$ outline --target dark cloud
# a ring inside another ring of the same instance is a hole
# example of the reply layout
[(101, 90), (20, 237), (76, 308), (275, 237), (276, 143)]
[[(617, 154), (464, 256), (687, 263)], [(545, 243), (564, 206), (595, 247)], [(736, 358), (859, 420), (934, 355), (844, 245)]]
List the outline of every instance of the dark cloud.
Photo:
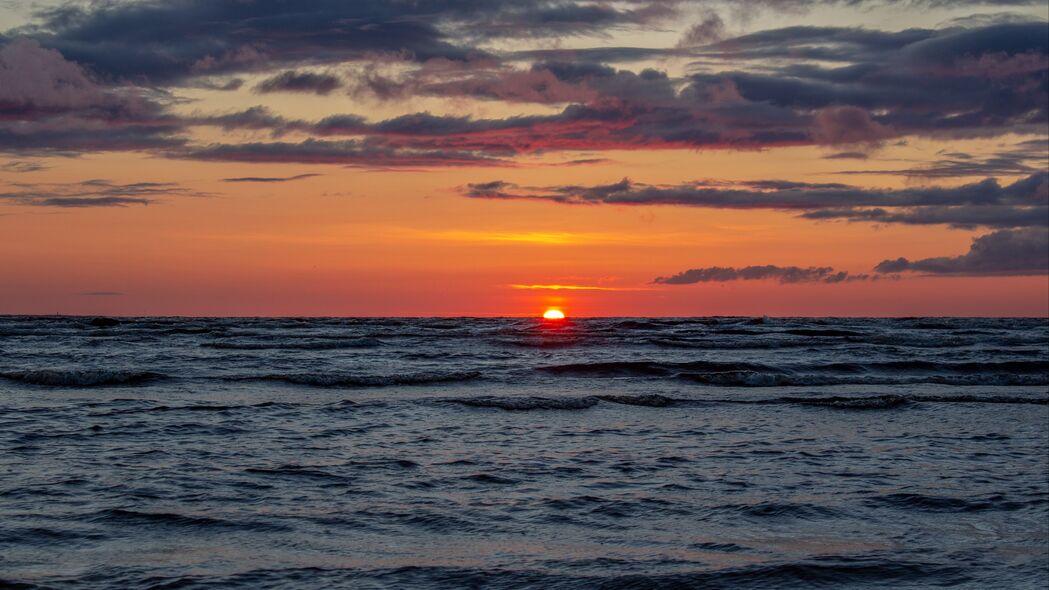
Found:
[(215, 144), (171, 153), (171, 157), (211, 161), (270, 163), (335, 164), (346, 166), (387, 168), (404, 167), (485, 166), (510, 165), (510, 162), (487, 157), (464, 151), (412, 150), (393, 148), (378, 142), (353, 140), (331, 141), (308, 139), (298, 143), (282, 142), (227, 144)]
[[(744, 102), (763, 103), (794, 112), (813, 112), (812, 139), (829, 143), (865, 142), (909, 134), (994, 135), (1014, 131), (1043, 132), (1049, 117), (1049, 46), (1045, 22), (993, 26), (970, 30), (882, 32), (850, 29), (806, 28), (769, 31), (730, 41), (732, 50), (716, 54), (724, 58), (774, 60), (790, 55), (788, 62), (768, 73), (730, 72), (694, 75), (692, 85), (698, 91), (730, 81)], [(840, 61), (848, 63), (839, 67), (822, 67), (805, 60)], [(816, 44), (806, 50), (805, 39)]]
[(281, 183), (322, 176), (321, 174), (310, 173), (308, 174), (301, 174), (288, 177), (248, 177), (226, 178), (222, 182), (233, 183)]
[(183, 124), (166, 114), (166, 107), (158, 100), (159, 94), (128, 86), (107, 86), (100, 84), (78, 65), (67, 60), (57, 51), (43, 48), (34, 40), (18, 38), (0, 47), (0, 152), (25, 154), (55, 152), (71, 155), (89, 151), (124, 150), (140, 150), (177, 145), (183, 141), (178, 137)]
[[(474, 123), (452, 116), (437, 130), (438, 117), (419, 114), (429, 120), (419, 135), (448, 138), (448, 144), (461, 145), (485, 134), (477, 149), (547, 150), (552, 149), (588, 149), (749, 148), (813, 144), (845, 146), (849, 152), (862, 152), (893, 138), (914, 135), (967, 138), (1017, 133), (1043, 134), (1049, 117), (1049, 48), (1045, 23), (991, 25), (976, 29), (884, 31), (829, 27), (793, 27), (746, 35), (697, 49), (670, 48), (665, 55), (691, 53), (708, 60), (699, 72), (676, 80), (657, 70), (629, 71), (594, 62), (594, 54), (572, 50), (528, 54), (539, 61), (526, 68), (510, 67), (496, 60), (459, 67), (425, 67), (397, 76), (386, 76), (370, 70), (353, 82), (356, 93), (370, 89), (390, 99), (413, 95), (569, 105), (559, 114)], [(589, 119), (601, 122), (591, 130), (578, 129)], [(371, 130), (382, 133), (384, 125), (378, 122)], [(506, 131), (504, 136), (493, 133), (493, 126)], [(429, 138), (426, 147), (440, 147)], [(729, 66), (746, 69), (717, 71)]]
[(240, 78), (224, 78), (212, 79), (204, 77), (195, 79), (189, 86), (190, 87), (216, 91), (229, 92), (239, 90), (244, 84), (244, 80)]
[(961, 152), (947, 152), (939, 154), (942, 158), (925, 163), (919, 163), (909, 168), (885, 170), (851, 170), (838, 172), (838, 174), (883, 175), (893, 175), (924, 179), (1030, 175), (1049, 168), (1049, 140), (1042, 139), (1022, 142), (991, 155), (980, 157)]
[(729, 209), (768, 209), (800, 211), (802, 217), (813, 219), (843, 219), (885, 223), (944, 224), (965, 228), (981, 226), (996, 227), (1049, 226), (1049, 173), (1039, 172), (1004, 186), (991, 177), (980, 182), (953, 187), (919, 187), (890, 190), (868, 189), (833, 183), (809, 183), (772, 180), (735, 183), (699, 182), (673, 186), (644, 185), (625, 179), (615, 184), (587, 186), (523, 187), (500, 181), (471, 184), (464, 189), (464, 194), (471, 198), (540, 200), (577, 205), (669, 205)]
[(832, 284), (857, 281), (875, 280), (879, 277), (866, 274), (852, 275), (846, 271), (836, 271), (830, 267), (810, 267), (763, 265), (762, 266), (730, 267), (710, 267), (690, 269), (669, 277), (657, 277), (653, 282), (658, 284), (683, 285), (710, 282), (725, 282), (743, 280), (775, 280), (784, 284), (807, 283), (821, 283)]
[(166, 197), (197, 197), (210, 196), (210, 194), (192, 190), (175, 183), (144, 182), (125, 184), (113, 183), (109, 181), (95, 179), (75, 183), (57, 184), (43, 184), (13, 183), (8, 185), (11, 190), (0, 193), (0, 203), (6, 202), (18, 205), (42, 207), (67, 208), (122, 207), (133, 205), (148, 205)]
[[(890, 190), (868, 189), (833, 183), (802, 183), (783, 181), (757, 181), (745, 183), (694, 183), (672, 186), (651, 186), (632, 182), (626, 179), (611, 185), (542, 187), (536, 188), (522, 187), (499, 181), (467, 185), (464, 193), (472, 198), (529, 199), (572, 205), (670, 205), (719, 209), (773, 209), (803, 211), (805, 216), (824, 218), (842, 216), (851, 211), (864, 212), (876, 207), (907, 211), (921, 211), (931, 208), (993, 208), (1042, 211), (1049, 205), (1049, 173), (1038, 172), (1004, 187), (992, 178), (976, 183), (954, 187), (919, 187)], [(1044, 225), (1044, 223), (1015, 225)]]
[(823, 156), (823, 159), (848, 159), (865, 160), (871, 156), (868, 152), (861, 151), (850, 151), (846, 152), (837, 152)]
[(286, 71), (261, 82), (255, 86), (254, 90), (259, 93), (289, 92), (298, 93), (309, 93), (321, 95), (326, 95), (342, 86), (342, 81), (336, 76), (329, 74), (321, 74), (310, 72)]
[[(297, 3), (232, 0), (147, 0), (67, 5), (42, 13), (38, 22), (17, 32), (34, 38), (7, 42), (0, 57), (16, 67), (0, 68), (0, 151), (76, 153), (112, 150), (148, 151), (174, 155), (237, 152), (232, 146), (187, 146), (188, 129), (199, 125), (270, 132), (275, 137), (296, 131), (316, 142), (342, 135), (382, 153), (385, 163), (406, 154), (406, 166), (416, 165), (418, 153), (436, 154), (434, 160), (489, 163), (520, 155), (564, 150), (747, 149), (816, 144), (838, 146), (841, 153), (862, 153), (891, 139), (913, 135), (958, 138), (997, 136), (1012, 133), (1044, 134), (1049, 120), (1049, 43), (1044, 22), (1006, 23), (936, 30), (916, 29), (894, 32), (838, 27), (789, 27), (713, 41), (724, 33), (718, 12), (726, 3), (687, 3), (671, 0), (481, 2), (477, 0), (303, 0)], [(274, 74), (256, 87), (259, 92), (333, 92), (343, 85), (341, 77), (313, 72), (310, 67), (352, 63), (338, 70), (358, 72), (346, 81), (351, 94), (400, 99), (416, 95), (552, 105), (559, 113), (484, 119), (417, 113), (376, 122), (351, 113), (315, 121), (292, 121), (258, 107), (237, 113), (176, 117), (151, 85), (183, 85), (214, 89), (237, 89), (240, 71)], [(492, 39), (605, 33), (624, 26), (648, 25), (685, 13), (700, 20), (679, 48), (597, 47), (497, 54), (479, 48)], [(697, 68), (681, 78), (656, 70), (617, 69), (603, 62), (691, 55)], [(238, 150), (241, 154), (317, 152), (322, 143), (298, 145), (253, 143)], [(872, 2), (798, 2), (753, 1), (744, 5), (777, 10), (802, 10), (818, 5), (871, 6)], [(1015, 165), (1009, 173), (1031, 173)]]
[(724, 21), (716, 11), (710, 9), (706, 9), (702, 12), (700, 20), (691, 26), (686, 32), (678, 45), (680, 47), (689, 47), (706, 45), (720, 40), (725, 36), (726, 28)]
[(948, 275), (1049, 275), (1049, 229), (1040, 227), (997, 231), (974, 239), (969, 251), (961, 256), (929, 258), (911, 261), (905, 258), (883, 261), (873, 269), (880, 273), (916, 272), (927, 274)]
[(816, 220), (828, 220), (837, 219), (855, 222), (888, 223), (919, 225), (943, 224), (960, 229), (973, 229), (977, 227), (1007, 228), (1049, 225), (1049, 206), (1005, 206), (983, 205), (964, 205), (962, 206), (934, 206), (918, 207), (890, 210), (879, 208), (867, 209), (859, 208), (824, 209), (803, 213), (801, 217)]
[(630, 0), (614, 3), (567, 0), (521, 0), (512, 3), (469, 0), (314, 0), (246, 2), (242, 0), (143, 0), (136, 2), (101, 2), (89, 4), (68, 4), (39, 13), (38, 22), (23, 30), (72, 59), (106, 76), (162, 83), (202, 74), (258, 70), (289, 65), (337, 63), (363, 59), (378, 54), (398, 54), (417, 61), (439, 58), (461, 60), (486, 53), (475, 46), (478, 41), (495, 38), (544, 37), (597, 33), (611, 28), (649, 23), (675, 15), (676, 0)]

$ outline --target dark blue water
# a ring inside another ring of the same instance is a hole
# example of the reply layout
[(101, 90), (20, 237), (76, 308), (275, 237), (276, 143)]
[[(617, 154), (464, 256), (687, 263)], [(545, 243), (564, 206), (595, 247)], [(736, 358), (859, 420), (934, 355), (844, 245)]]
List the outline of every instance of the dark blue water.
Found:
[(113, 327), (92, 326), (87, 318), (0, 318), (0, 587), (51, 588), (798, 588), (1044, 588), (1049, 578), (1049, 325), (1044, 319), (593, 319), (554, 324), (526, 319), (128, 319)]

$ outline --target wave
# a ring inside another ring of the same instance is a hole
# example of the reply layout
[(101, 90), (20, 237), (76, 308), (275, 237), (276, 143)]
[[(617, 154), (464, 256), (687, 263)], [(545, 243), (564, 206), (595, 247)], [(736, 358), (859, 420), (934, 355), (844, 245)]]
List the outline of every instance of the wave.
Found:
[(689, 362), (625, 361), (566, 364), (538, 367), (539, 371), (567, 377), (607, 378), (633, 377), (646, 378), (671, 378), (711, 386), (762, 387), (789, 386), (818, 386), (856, 384), (870, 385), (914, 384), (977, 385), (1003, 385), (1036, 386), (1049, 384), (1049, 361), (1013, 361), (982, 363), (971, 362), (953, 363), (922, 361), (898, 361), (863, 363), (831, 363), (827, 364), (774, 367), (755, 363), (699, 361)]
[(287, 527), (271, 523), (251, 522), (236, 522), (212, 517), (162, 512), (147, 512), (124, 509), (109, 509), (94, 514), (90, 520), (116, 523), (128, 525), (137, 525), (153, 527), (162, 526), (197, 529), (216, 528), (231, 528), (253, 530), (287, 530)]
[(814, 329), (799, 328), (795, 329), (789, 329), (780, 331), (780, 333), (798, 336), (815, 337), (857, 337), (864, 336), (864, 333), (852, 330), (828, 329)]
[(199, 404), (193, 404), (178, 406), (157, 405), (137, 408), (124, 408), (87, 414), (94, 417), (111, 416), (146, 413), (187, 412), (217, 412), (215, 413), (273, 408), (282, 409), (292, 409), (296, 405), (288, 403), (268, 401), (255, 404), (233, 405)]
[(456, 372), (426, 372), (403, 374), (381, 375), (329, 374), (273, 374), (236, 377), (227, 377), (226, 380), (239, 381), (273, 381), (299, 385), (322, 387), (377, 387), (407, 385), (423, 385), (477, 380), (483, 375), (478, 371), (458, 371)]
[(486, 397), (454, 398), (442, 400), (450, 403), (479, 408), (493, 408), (512, 411), (547, 410), (576, 410), (590, 408), (598, 403), (598, 399), (593, 397), (572, 398), (568, 397), (549, 398), (545, 397), (504, 397), (484, 396)]
[(747, 363), (728, 363), (704, 361), (684, 362), (630, 361), (609, 361), (611, 362), (577, 363), (539, 367), (538, 370), (558, 375), (586, 377), (671, 377), (679, 374), (683, 371), (693, 371), (716, 372), (739, 370), (762, 371), (772, 371), (776, 369), (762, 365)]
[(243, 473), (254, 475), (300, 478), (309, 480), (333, 482), (338, 483), (345, 483), (348, 478), (340, 475), (317, 469), (312, 469), (294, 465), (286, 465), (276, 468), (246, 468)]
[(687, 338), (678, 337), (674, 338), (649, 338), (646, 343), (663, 348), (695, 349), (702, 350), (770, 350), (796, 348), (810, 348), (814, 346), (813, 342), (806, 340), (770, 340), (748, 339), (720, 339), (716, 340), (705, 338)]
[(59, 387), (91, 387), (140, 385), (166, 378), (165, 374), (149, 371), (138, 371), (95, 369), (42, 369), (38, 370), (17, 371), (0, 373), (0, 378), (28, 385)]
[(902, 407), (914, 403), (965, 403), (1049, 405), (1049, 397), (1039, 397), (984, 395), (908, 395), (884, 394), (880, 395), (847, 397), (843, 396), (805, 397), (787, 396), (757, 400), (739, 399), (717, 399), (701, 400), (705, 403), (717, 403), (759, 405), (787, 404), (844, 409), (890, 409)]
[(519, 481), (514, 479), (487, 473), (478, 473), (466, 476), (462, 479), (477, 483), (493, 485), (510, 485), (519, 483)]
[(829, 518), (842, 517), (838, 511), (828, 507), (807, 503), (760, 502), (755, 504), (734, 504), (716, 507), (715, 510), (737, 513), (750, 517), (769, 518), (791, 518), (803, 520), (813, 520), (821, 518)]
[(999, 494), (981, 498), (965, 498), (929, 495), (914, 493), (894, 493), (867, 499), (866, 504), (874, 506), (886, 505), (898, 508), (931, 512), (947, 512), (958, 513), (997, 510), (1006, 511), (1018, 510), (1034, 504), (1043, 504), (1044, 500), (1029, 502), (1011, 501)]
[(586, 339), (574, 336), (553, 338), (545, 337), (532, 337), (513, 339), (508, 338), (496, 339), (492, 341), (493, 344), (503, 346), (524, 348), (547, 349), (570, 348), (590, 343)]
[(439, 401), (471, 407), (499, 409), (510, 411), (549, 410), (584, 410), (603, 402), (619, 405), (661, 408), (679, 406), (694, 406), (706, 404), (769, 405), (791, 405), (850, 410), (881, 410), (901, 408), (916, 403), (968, 403), (1049, 405), (1049, 398), (1036, 397), (982, 395), (955, 395), (951, 396), (886, 394), (866, 396), (815, 396), (809, 397), (785, 396), (762, 399), (739, 399), (723, 398), (689, 399), (672, 398), (657, 394), (641, 394), (637, 395), (599, 395), (575, 397), (510, 396), (506, 397), (488, 396), (461, 398), (447, 398)]
[(664, 407), (672, 405), (680, 401), (657, 394), (642, 394), (640, 395), (602, 395), (594, 396), (599, 400), (617, 404), (634, 406), (655, 407)]
[(890, 394), (868, 397), (842, 397), (838, 396), (817, 398), (784, 397), (778, 398), (781, 402), (802, 405), (828, 407), (844, 409), (887, 409), (896, 408), (910, 403), (911, 399), (904, 396)]
[(355, 348), (370, 348), (384, 346), (383, 342), (375, 338), (363, 337), (357, 338), (336, 340), (316, 339), (310, 339), (302, 341), (286, 340), (251, 341), (213, 342), (201, 344), (202, 347), (224, 350), (331, 350)]
[[(973, 583), (963, 566), (912, 560), (879, 553), (854, 555), (826, 554), (783, 562), (760, 562), (730, 567), (718, 567), (666, 557), (634, 562), (604, 557), (593, 559), (563, 559), (546, 561), (542, 570), (526, 567), (474, 567), (450, 565), (414, 565), (380, 568), (346, 567), (276, 567), (251, 569), (220, 577), (191, 573), (166, 574), (122, 572), (127, 586), (169, 588), (227, 587), (232, 588), (345, 587), (446, 588), (553, 588), (569, 590), (613, 590), (617, 589), (698, 588), (744, 590), (766, 590), (770, 588), (857, 587), (947, 587)], [(395, 513), (365, 513), (372, 516), (438, 531), (463, 530), (461, 520), (427, 514), (406, 517)], [(36, 585), (15, 583), (14, 588), (42, 588)], [(7, 581), (0, 577), (0, 586)]]
[(915, 401), (937, 403), (976, 403), (999, 404), (1022, 404), (1049, 405), (1049, 398), (1043, 398), (1016, 396), (986, 395), (980, 395), (963, 394), (959, 395), (914, 395), (910, 397)]

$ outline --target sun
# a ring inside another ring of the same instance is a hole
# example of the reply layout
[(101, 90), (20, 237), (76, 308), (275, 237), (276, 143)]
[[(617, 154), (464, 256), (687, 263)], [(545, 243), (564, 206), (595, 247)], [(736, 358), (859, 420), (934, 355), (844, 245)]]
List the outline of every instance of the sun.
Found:
[(546, 320), (562, 320), (566, 318), (565, 314), (561, 310), (555, 309), (549, 309), (543, 313), (543, 318)]

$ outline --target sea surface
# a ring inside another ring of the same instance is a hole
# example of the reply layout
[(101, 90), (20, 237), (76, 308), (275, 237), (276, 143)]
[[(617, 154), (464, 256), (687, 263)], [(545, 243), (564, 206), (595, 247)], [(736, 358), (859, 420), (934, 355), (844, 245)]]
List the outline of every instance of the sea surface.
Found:
[(1049, 323), (1044, 319), (785, 319), (747, 318), (534, 320), (530, 319), (243, 319), (123, 318), (114, 326), (85, 317), (0, 317), (0, 588), (894, 588), (1046, 588), (1049, 578)]

